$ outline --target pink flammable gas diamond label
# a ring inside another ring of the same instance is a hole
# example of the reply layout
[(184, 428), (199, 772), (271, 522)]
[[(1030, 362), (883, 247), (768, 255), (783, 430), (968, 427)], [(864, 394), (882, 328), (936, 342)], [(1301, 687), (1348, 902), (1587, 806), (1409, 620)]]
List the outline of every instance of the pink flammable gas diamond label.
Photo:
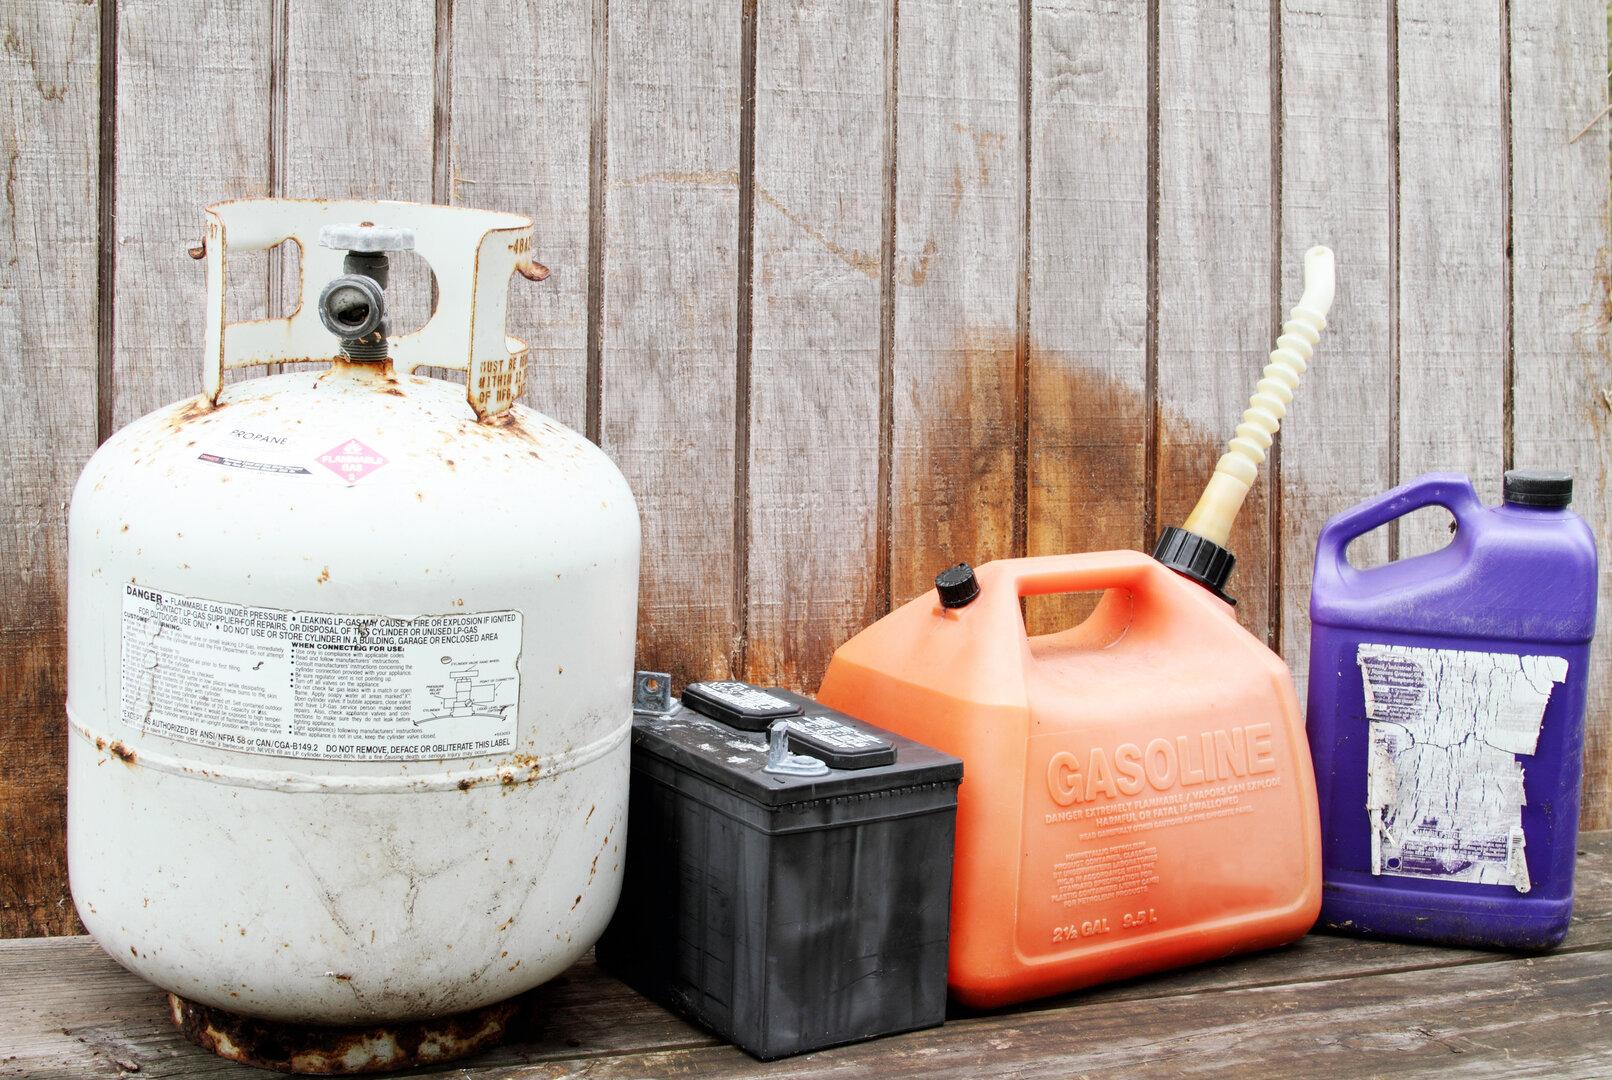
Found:
[(359, 440), (351, 439), (337, 445), (320, 456), (317, 461), (349, 483), (354, 483), (386, 464), (388, 459)]

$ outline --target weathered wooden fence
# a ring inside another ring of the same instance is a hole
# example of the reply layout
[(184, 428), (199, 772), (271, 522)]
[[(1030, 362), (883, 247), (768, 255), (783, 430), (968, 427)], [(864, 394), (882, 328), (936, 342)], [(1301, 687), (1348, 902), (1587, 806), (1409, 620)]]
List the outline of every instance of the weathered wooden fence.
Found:
[[(534, 342), (531, 403), (602, 442), (634, 482), (646, 526), (641, 661), (689, 676), (729, 673), (812, 688), (836, 644), (959, 559), (1144, 545), (1189, 509), (1297, 291), (1298, 254), (1317, 241), (1336, 248), (1341, 286), (1329, 336), (1235, 536), (1240, 617), (1304, 674), (1309, 560), (1320, 523), (1361, 498), (1435, 467), (1468, 470), (1492, 500), (1511, 461), (1574, 469), (1580, 511), (1606, 541), (1612, 510), (1606, 121), (1576, 137), (1606, 104), (1605, 0), (1307, 0), (794, 0), (224, 0), (199, 6), (171, 0), (11, 0), (2, 16), (4, 203), (0, 210), (0, 425), (0, 935), (73, 930), (63, 862), (64, 512), (73, 479), (98, 442), (133, 417), (197, 390), (202, 272), (187, 256), (207, 202), (247, 194), (358, 195), (472, 204), (533, 214), (548, 284), (515, 283), (519, 333)], [(1612, 683), (1603, 646), (1591, 704), (1586, 821), (1612, 824)], [(230, 300), (242, 317), (279, 310), (295, 274), (285, 257), (267, 257)], [(1430, 547), (1443, 526), (1417, 518), (1370, 540), (1376, 558)], [(1070, 617), (1068, 603), (1037, 606), (1036, 626)]]

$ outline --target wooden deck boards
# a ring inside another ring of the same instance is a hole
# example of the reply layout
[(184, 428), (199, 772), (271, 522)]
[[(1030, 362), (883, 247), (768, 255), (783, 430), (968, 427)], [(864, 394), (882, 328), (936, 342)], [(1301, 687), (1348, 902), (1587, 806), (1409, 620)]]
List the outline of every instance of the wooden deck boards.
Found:
[[(1187, 1076), (1233, 1074), (1245, 1078), (1306, 1076), (1609, 1076), (1612, 1065), (1612, 831), (1582, 838), (1575, 923), (1562, 949), (1535, 957), (1311, 935), (1291, 947), (989, 1014), (958, 1013), (944, 1027), (763, 1065), (652, 1004), (585, 961), (529, 997), (529, 1017), (516, 1040), (457, 1067), (409, 1075), (478, 1080), (580, 1076), (709, 1077), (757, 1075), (803, 1077), (923, 1076)], [(182, 1039), (168, 1021), (163, 995), (117, 965), (86, 937), (0, 941), (0, 1076), (63, 1080), (128, 1075), (192, 1080), (260, 1075), (201, 1051)]]

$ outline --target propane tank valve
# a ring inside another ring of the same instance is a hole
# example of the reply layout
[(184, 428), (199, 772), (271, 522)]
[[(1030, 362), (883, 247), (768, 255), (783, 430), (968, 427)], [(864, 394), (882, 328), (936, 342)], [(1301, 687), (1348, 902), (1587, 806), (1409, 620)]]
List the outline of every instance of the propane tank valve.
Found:
[(347, 252), (343, 266), (344, 273), (328, 282), (319, 296), (318, 311), (323, 325), (341, 340), (342, 355), (351, 360), (373, 361), (387, 358), (389, 325), (384, 293), (389, 277), (389, 251), (414, 250), (415, 238), (413, 229), (379, 226), (365, 222), (324, 226), (320, 232), (320, 246)]

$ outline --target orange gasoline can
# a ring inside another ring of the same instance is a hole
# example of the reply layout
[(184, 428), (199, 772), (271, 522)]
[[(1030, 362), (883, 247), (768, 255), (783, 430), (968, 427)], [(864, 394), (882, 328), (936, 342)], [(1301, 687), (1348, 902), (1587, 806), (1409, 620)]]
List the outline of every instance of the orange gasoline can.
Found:
[[(1334, 293), (1333, 253), (1319, 246), (1305, 253), (1305, 293), (1287, 322), (1233, 438), (1185, 525), (1164, 530), (1152, 558), (1128, 551), (1015, 559), (944, 571), (932, 590), (888, 615), (837, 650), (818, 695), (823, 704), (959, 757), (965, 765), (957, 803), (949, 980), (952, 993), (967, 1005), (989, 1007), (1289, 942), (1309, 930), (1322, 902), (1319, 818), (1314, 774), (1291, 676), (1281, 660), (1239, 625), (1223, 589), (1235, 560), (1223, 545), (1319, 340)], [(1031, 595), (1102, 591), (1094, 613), (1073, 629), (1029, 637), (1020, 601)]]
[[(997, 561), (977, 570), (978, 597), (963, 607), (946, 607), (932, 590), (856, 636), (837, 652), (818, 697), (825, 704), (960, 757), (966, 762), (958, 802), (949, 981), (954, 995), (970, 1006), (989, 1007), (1292, 941), (1310, 928), (1319, 912), (1321, 863), (1315, 783), (1290, 674), (1282, 661), (1237, 623), (1230, 604), (1139, 552), (1116, 552)], [(1062, 633), (1028, 637), (1021, 613), (1021, 596), (1106, 589), (1092, 617)]]

